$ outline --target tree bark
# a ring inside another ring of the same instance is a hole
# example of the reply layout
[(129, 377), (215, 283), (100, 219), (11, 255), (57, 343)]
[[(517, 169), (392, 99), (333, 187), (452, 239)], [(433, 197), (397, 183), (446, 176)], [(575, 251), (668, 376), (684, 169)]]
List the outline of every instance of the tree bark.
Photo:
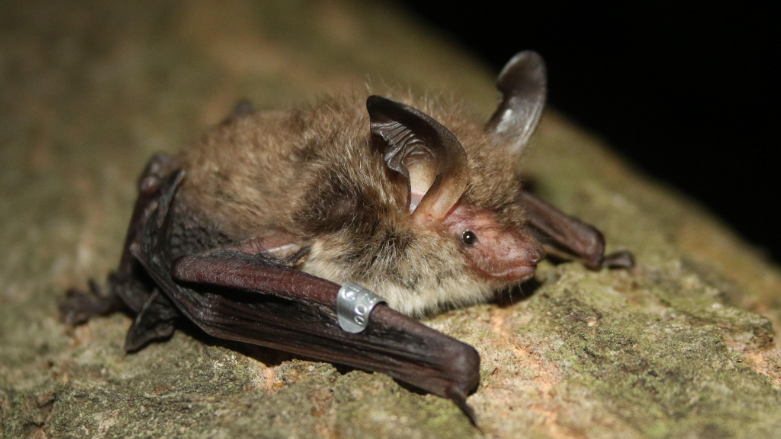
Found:
[[(38, 0), (0, 3), (0, 385), (0, 431), (6, 437), (422, 437), (480, 437), (462, 413), (450, 401), (410, 391), (383, 375), (352, 371), (274, 351), (215, 343), (191, 330), (129, 356), (121, 349), (130, 319), (116, 314), (68, 331), (58, 320), (56, 303), (70, 286), (85, 287), (88, 278), (102, 279), (117, 263), (135, 195), (135, 178), (154, 151), (172, 152), (226, 115), (236, 100), (247, 97), (261, 108), (312, 102), (319, 94), (365, 93), (365, 83), (398, 84), (415, 92), (453, 95), (478, 117), (488, 118), (495, 105), (494, 73), (388, 4), (356, 1), (264, 2), (173, 1), (67, 2)], [(535, 283), (494, 303), (454, 310), (423, 322), (476, 347), (482, 356), (482, 383), (469, 402), (486, 437), (771, 437), (781, 432), (781, 352), (772, 337), (781, 319), (781, 273), (697, 204), (633, 169), (592, 136), (549, 109), (522, 165), (535, 179), (540, 195), (605, 232), (610, 251), (630, 249), (639, 263), (632, 271), (586, 271), (579, 263), (543, 264)]]

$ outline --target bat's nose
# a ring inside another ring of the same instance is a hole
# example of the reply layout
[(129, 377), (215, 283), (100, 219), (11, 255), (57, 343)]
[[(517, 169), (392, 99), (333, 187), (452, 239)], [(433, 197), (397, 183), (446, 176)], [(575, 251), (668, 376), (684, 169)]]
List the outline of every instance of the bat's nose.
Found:
[(539, 263), (544, 257), (544, 252), (539, 249), (529, 249), (526, 253), (526, 260), (529, 265), (535, 265)]

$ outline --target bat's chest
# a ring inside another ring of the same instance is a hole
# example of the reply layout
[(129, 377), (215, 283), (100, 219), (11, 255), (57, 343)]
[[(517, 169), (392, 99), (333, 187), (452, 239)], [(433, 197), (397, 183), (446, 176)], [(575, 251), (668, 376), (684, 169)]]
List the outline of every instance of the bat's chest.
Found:
[(421, 316), (428, 313), (440, 311), (445, 307), (460, 306), (481, 302), (493, 296), (495, 287), (475, 278), (450, 252), (450, 248), (442, 247), (438, 253), (420, 253), (417, 247), (404, 251), (391, 251), (369, 252), (362, 254), (358, 251), (341, 251), (331, 242), (322, 240), (314, 243), (306, 259), (297, 267), (303, 271), (339, 284), (351, 281), (360, 283), (385, 298), (390, 307), (410, 316)]

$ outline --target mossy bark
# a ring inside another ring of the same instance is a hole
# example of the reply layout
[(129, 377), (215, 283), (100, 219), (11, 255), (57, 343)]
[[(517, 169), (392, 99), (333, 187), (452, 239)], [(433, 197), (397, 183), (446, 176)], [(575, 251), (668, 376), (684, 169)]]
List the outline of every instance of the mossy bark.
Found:
[[(421, 93), (444, 93), (461, 98), (469, 110), (486, 119), (495, 105), (494, 74), (387, 4), (340, 1), (250, 2), (182, 1), (62, 2), (38, 0), (0, 3), (0, 383), (0, 430), (5, 437), (442, 437), (480, 436), (450, 401), (408, 390), (386, 376), (349, 370), (268, 350), (218, 344), (191, 331), (128, 356), (121, 350), (129, 318), (117, 314), (68, 331), (58, 320), (56, 304), (68, 287), (85, 287), (87, 278), (101, 279), (117, 262), (135, 192), (134, 179), (153, 151), (173, 151), (224, 116), (237, 98), (250, 97), (260, 108), (311, 101), (323, 93), (362, 93), (367, 80), (401, 85)], [(481, 386), (469, 400), (487, 437), (773, 437), (781, 430), (781, 352), (772, 337), (781, 320), (781, 273), (695, 203), (639, 174), (578, 127), (549, 110), (522, 166), (534, 176), (542, 196), (603, 230), (612, 249), (632, 249), (639, 260), (635, 270), (590, 272), (577, 263), (541, 266), (535, 284), (496, 303), (455, 310), (424, 322), (476, 347), (483, 357)]]

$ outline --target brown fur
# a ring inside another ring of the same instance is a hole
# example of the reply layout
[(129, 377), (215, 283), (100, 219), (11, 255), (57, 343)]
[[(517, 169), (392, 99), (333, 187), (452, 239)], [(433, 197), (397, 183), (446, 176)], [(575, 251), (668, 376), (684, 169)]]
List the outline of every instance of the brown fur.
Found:
[[(233, 116), (182, 151), (177, 159), (187, 172), (177, 198), (179, 208), (204, 219), (234, 242), (277, 233), (295, 236), (300, 245), (311, 247), (310, 255), (299, 266), (303, 270), (339, 283), (349, 280), (361, 282), (387, 298), (392, 307), (409, 314), (419, 314), (453, 304), (460, 305), (482, 300), (504, 284), (477, 276), (468, 269), (456, 241), (432, 229), (417, 228), (411, 223), (406, 198), (406, 188), (386, 166), (381, 155), (372, 151), (368, 117), (364, 96), (358, 98), (331, 98), (311, 107), (280, 111), (263, 111)], [(434, 101), (394, 96), (396, 100), (412, 106), (431, 116), (455, 134), (467, 153), (470, 181), (461, 200), (476, 209), (495, 213), (500, 223), (509, 229), (522, 227), (523, 211), (515, 201), (520, 185), (516, 172), (517, 158), (493, 143), (483, 130), (484, 126), (449, 106)]]

